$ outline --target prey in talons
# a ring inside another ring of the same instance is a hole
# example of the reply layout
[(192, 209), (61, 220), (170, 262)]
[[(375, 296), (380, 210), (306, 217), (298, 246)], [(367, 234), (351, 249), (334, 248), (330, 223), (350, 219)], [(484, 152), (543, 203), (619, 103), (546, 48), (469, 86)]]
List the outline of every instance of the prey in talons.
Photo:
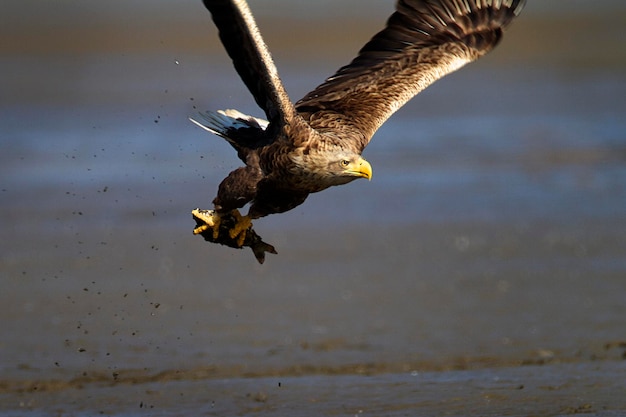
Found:
[(263, 241), (261, 237), (253, 230), (251, 219), (247, 216), (242, 216), (237, 209), (225, 214), (219, 214), (214, 210), (205, 210), (197, 208), (192, 211), (192, 215), (197, 224), (192, 233), (201, 235), (207, 242), (218, 243), (229, 247), (241, 249), (244, 247), (250, 247), (259, 263), (263, 263), (265, 259), (265, 253), (277, 254), (273, 246)]

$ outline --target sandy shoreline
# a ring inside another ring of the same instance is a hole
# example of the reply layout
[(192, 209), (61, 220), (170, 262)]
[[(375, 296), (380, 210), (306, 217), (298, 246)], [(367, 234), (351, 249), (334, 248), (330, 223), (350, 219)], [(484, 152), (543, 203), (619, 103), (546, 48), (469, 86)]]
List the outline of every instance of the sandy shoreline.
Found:
[(552, 416), (582, 414), (589, 416), (618, 416), (625, 411), (623, 377), (626, 370), (624, 362), (601, 361), (575, 364), (557, 364), (458, 371), (424, 372), (413, 371), (399, 374), (310, 374), (306, 372), (301, 376), (283, 375), (231, 378), (207, 378), (200, 372), (193, 377), (167, 378), (156, 377), (151, 381), (136, 382), (124, 381), (104, 383), (84, 382), (61, 389), (33, 386), (11, 393), (0, 393), (3, 411), (0, 415), (87, 415), (93, 413), (104, 415), (133, 415), (145, 413), (152, 415), (286, 415), (304, 416), (313, 415), (441, 415), (462, 416), (471, 415), (516, 416), (541, 415)]

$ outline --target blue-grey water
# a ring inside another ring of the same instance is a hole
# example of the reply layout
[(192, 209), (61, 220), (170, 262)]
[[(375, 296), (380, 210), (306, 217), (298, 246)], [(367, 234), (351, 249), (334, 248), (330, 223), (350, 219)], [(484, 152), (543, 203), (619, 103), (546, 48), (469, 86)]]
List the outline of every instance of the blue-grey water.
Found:
[[(571, 2), (566, 12), (555, 1), (529, 5), (495, 52), (432, 86), (399, 111), (379, 131), (364, 153), (375, 169), (372, 182), (359, 181), (314, 195), (294, 211), (256, 221), (255, 230), (279, 250), (259, 266), (250, 251), (215, 246), (192, 234), (191, 208), (209, 208), (220, 180), (239, 163), (230, 146), (189, 123), (187, 117), (203, 109), (235, 108), (262, 117), (220, 46), (206, 11), (196, 1), (156, 6), (115, 2), (95, 8), (11, 3), (0, 24), (0, 230), (0, 415), (432, 415), (547, 416), (579, 414), (614, 417), (626, 413), (626, 330), (626, 52), (626, 10), (621, 2)], [(343, 4), (330, 24), (319, 7), (309, 12), (305, 4), (278, 9), (277, 1), (265, 1), (255, 8), (291, 98), (298, 99), (346, 61), (382, 24), (391, 6), (380, 4), (355, 10)]]

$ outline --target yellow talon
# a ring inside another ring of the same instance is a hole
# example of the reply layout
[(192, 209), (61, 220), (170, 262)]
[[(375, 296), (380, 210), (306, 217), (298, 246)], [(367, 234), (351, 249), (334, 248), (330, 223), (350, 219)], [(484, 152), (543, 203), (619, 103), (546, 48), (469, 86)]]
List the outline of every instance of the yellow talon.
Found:
[(235, 209), (228, 213), (223, 215), (218, 214), (215, 210), (209, 210), (193, 209), (192, 214), (199, 223), (193, 231), (194, 234), (201, 234), (211, 229), (213, 241), (218, 241), (220, 234), (220, 227), (225, 218), (229, 226), (231, 222), (230, 216), (232, 216), (233, 225), (228, 232), (230, 239), (234, 240), (236, 245), (241, 248), (244, 245), (248, 230), (252, 227), (252, 219), (248, 216), (242, 216), (239, 211)]
[(215, 212), (212, 218), (212, 223), (211, 228), (212, 226), (212, 231), (213, 239), (217, 239), (219, 235), (220, 224), (221, 222), (221, 217), (216, 213)]
[(241, 215), (238, 210), (233, 210), (231, 213), (235, 219), (235, 224), (229, 231), (229, 236), (233, 239), (237, 238), (237, 245), (242, 247), (246, 237), (247, 231), (252, 225), (252, 221), (250, 217)]
[(200, 234), (209, 228), (210, 227), (206, 224), (204, 224), (197, 227), (193, 230), (193, 234)]
[(192, 211), (192, 215), (205, 223), (196, 227), (193, 232), (195, 234), (200, 234), (210, 228), (212, 231), (213, 239), (217, 239), (219, 235), (219, 231), (221, 220), (221, 216), (213, 210), (204, 210), (196, 209)]

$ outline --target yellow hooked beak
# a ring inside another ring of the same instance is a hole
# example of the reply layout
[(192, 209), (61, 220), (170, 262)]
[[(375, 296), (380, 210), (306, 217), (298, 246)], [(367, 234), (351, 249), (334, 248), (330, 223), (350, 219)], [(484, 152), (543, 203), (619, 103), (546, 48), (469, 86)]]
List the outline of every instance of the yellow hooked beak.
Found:
[(345, 171), (351, 175), (366, 178), (371, 181), (372, 175), (372, 168), (369, 162), (364, 159), (360, 157), (357, 160), (351, 163), (347, 166)]

